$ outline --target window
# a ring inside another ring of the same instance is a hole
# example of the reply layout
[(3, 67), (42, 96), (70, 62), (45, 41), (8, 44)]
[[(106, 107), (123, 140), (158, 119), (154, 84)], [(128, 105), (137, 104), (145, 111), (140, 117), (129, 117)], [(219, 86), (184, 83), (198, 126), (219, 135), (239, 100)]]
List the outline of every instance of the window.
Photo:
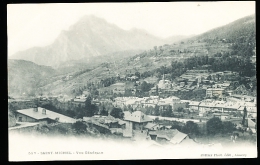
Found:
[(21, 122), (22, 122), (22, 117), (19, 117), (18, 121)]

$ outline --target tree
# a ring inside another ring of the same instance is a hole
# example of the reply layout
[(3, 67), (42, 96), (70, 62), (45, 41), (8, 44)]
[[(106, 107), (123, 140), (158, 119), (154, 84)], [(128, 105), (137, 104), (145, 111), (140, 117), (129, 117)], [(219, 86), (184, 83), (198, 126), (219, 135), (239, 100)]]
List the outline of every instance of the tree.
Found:
[(149, 89), (151, 89), (153, 85), (149, 83), (148, 83), (145, 81), (143, 81), (141, 85), (141, 92), (147, 92), (151, 90)]
[(184, 110), (184, 108), (182, 107), (178, 107), (177, 112), (183, 112)]
[(72, 125), (73, 130), (74, 128), (77, 134), (85, 133), (86, 131), (86, 127), (87, 127), (85, 123), (84, 125), (84, 123), (80, 121), (75, 121), (77, 122)]
[(156, 117), (154, 120), (155, 123), (159, 123), (159, 117)]
[(196, 135), (199, 134), (199, 129), (198, 124), (197, 124), (192, 121), (187, 121), (186, 123), (182, 128), (182, 132), (186, 133), (187, 134), (192, 134)]
[(104, 105), (102, 105), (100, 111), (100, 115), (104, 116), (108, 116), (108, 112), (105, 108)]
[(131, 89), (126, 89), (124, 95), (126, 97), (128, 97), (133, 95)]
[(165, 108), (165, 109), (162, 110), (161, 115), (161, 116), (166, 117), (170, 117), (172, 113), (172, 106), (171, 105), (167, 105)]
[(157, 97), (159, 93), (158, 89), (158, 85), (156, 85), (156, 93)]
[(248, 125), (246, 124), (247, 110), (245, 106), (243, 111), (244, 111), (242, 123), (243, 127), (244, 126)]
[(114, 107), (110, 113), (110, 115), (116, 118), (121, 118), (121, 120), (124, 116), (124, 114), (121, 108), (116, 108)]
[(156, 104), (153, 110), (153, 115), (158, 116), (160, 115), (159, 106), (157, 105)]
[(134, 110), (133, 107), (130, 105), (128, 105), (128, 110), (131, 114)]
[(214, 135), (221, 132), (222, 130), (222, 120), (221, 122), (220, 118), (216, 117), (211, 118), (210, 120), (208, 120), (206, 124), (207, 132), (209, 135)]
[(135, 76), (139, 78), (137, 79), (140, 79), (140, 72), (135, 72)]
[(233, 132), (235, 130), (235, 126), (232, 122), (228, 121), (224, 121), (222, 124), (222, 133), (226, 134), (229, 133)]
[(178, 125), (180, 124), (174, 123), (171, 127), (171, 129), (178, 129), (176, 130), (181, 131), (182, 130), (182, 126)]

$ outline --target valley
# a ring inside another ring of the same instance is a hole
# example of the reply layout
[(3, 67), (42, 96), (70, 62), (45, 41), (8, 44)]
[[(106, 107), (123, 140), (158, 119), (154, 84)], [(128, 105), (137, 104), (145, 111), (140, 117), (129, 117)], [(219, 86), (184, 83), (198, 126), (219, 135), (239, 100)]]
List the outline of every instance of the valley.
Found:
[[(113, 25), (109, 25), (104, 20), (93, 17), (87, 17), (71, 27), (69, 31), (61, 33), (53, 45), (42, 48), (33, 48), (18, 54), (12, 59), (8, 59), (8, 95), (9, 129), (12, 133), (18, 131), (32, 135), (54, 137), (70, 137), (117, 141), (133, 144), (140, 141), (162, 147), (169, 146), (183, 146), (188, 145), (214, 147), (225, 145), (229, 147), (239, 146), (245, 144), (253, 147), (256, 143), (256, 82), (256, 44), (255, 40), (254, 17), (248, 16), (221, 27), (209, 31), (200, 35), (184, 38), (178, 36), (179, 40), (164, 41), (145, 34), (143, 30), (133, 29), (126, 33)], [(85, 24), (100, 25), (94, 29), (84, 26)], [(36, 113), (44, 119), (35, 117)], [(108, 26), (103, 30), (102, 26)]]

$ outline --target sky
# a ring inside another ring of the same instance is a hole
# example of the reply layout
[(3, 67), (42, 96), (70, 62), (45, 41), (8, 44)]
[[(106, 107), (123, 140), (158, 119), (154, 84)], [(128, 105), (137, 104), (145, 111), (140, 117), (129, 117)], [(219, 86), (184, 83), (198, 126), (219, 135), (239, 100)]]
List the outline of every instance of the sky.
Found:
[(7, 24), (8, 46), (8, 56), (12, 55), (17, 52), (22, 51), (37, 46), (46, 46), (50, 44), (55, 40), (62, 30), (68, 30), (70, 26), (74, 24), (82, 17), (86, 15), (94, 15), (105, 19), (110, 23), (112, 23), (125, 30), (129, 30), (133, 28), (143, 29), (152, 34), (158, 37), (165, 38), (177, 35), (193, 35), (200, 34), (216, 27), (222, 26), (240, 18), (244, 17), (248, 15), (255, 14), (255, 1), (247, 2), (248, 1), (241, 2), (238, 1), (234, 2), (176, 2), (132, 3), (90, 3), (60, 4), (56, 3), (48, 4), (7, 4)]

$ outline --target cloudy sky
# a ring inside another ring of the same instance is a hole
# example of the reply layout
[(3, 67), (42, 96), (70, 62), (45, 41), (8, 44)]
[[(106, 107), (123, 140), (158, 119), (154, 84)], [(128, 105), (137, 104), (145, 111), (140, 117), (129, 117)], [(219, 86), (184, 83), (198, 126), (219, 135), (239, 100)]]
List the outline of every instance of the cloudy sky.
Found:
[(143, 29), (156, 36), (164, 38), (176, 35), (184, 35), (199, 34), (207, 31), (213, 28), (224, 25), (242, 17), (256, 13), (255, 12), (255, 2), (248, 2), (181, 2), (153, 3), (105, 3), (61, 4), (12, 4), (7, 6), (8, 47), (8, 55), (12, 55), (18, 51), (22, 51), (35, 46), (45, 46), (52, 43), (62, 30), (67, 30), (70, 26), (78, 21), (82, 16), (92, 14), (105, 19), (109, 22), (115, 24), (121, 28), (127, 30), (134, 28), (138, 28)]

